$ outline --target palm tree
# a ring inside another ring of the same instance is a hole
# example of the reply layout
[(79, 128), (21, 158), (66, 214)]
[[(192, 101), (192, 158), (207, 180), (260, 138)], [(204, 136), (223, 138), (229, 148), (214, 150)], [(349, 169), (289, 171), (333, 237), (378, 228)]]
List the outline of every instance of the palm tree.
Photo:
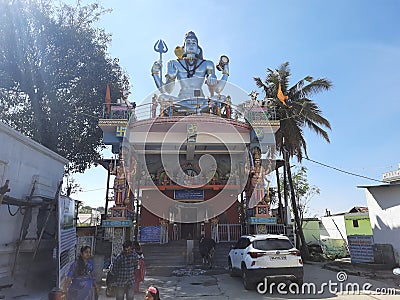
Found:
[[(289, 63), (285, 62), (278, 69), (274, 70), (268, 68), (266, 78), (264, 82), (258, 77), (254, 78), (258, 87), (263, 89), (265, 93), (265, 97), (271, 110), (276, 112), (276, 119), (280, 121), (280, 129), (276, 134), (276, 143), (277, 149), (280, 149), (284, 143), (290, 158), (296, 156), (298, 161), (301, 162), (304, 154), (307, 158), (307, 145), (304, 136), (303, 128), (307, 127), (319, 135), (329, 143), (330, 141), (327, 133), (322, 127), (331, 129), (329, 121), (322, 116), (322, 113), (318, 106), (310, 97), (315, 94), (331, 88), (332, 84), (328, 79), (324, 78), (314, 80), (312, 76), (307, 76), (289, 88), (289, 79), (290, 75)], [(283, 93), (287, 98), (286, 102), (280, 101), (277, 97), (279, 84)]]
[(329, 143), (330, 141), (327, 133), (322, 127), (331, 129), (329, 121), (322, 116), (322, 112), (319, 108), (317, 104), (310, 99), (312, 95), (331, 88), (332, 84), (328, 79), (324, 78), (314, 80), (312, 76), (307, 76), (298, 82), (293, 86), (289, 88), (289, 79), (290, 75), (289, 63), (285, 62), (278, 69), (274, 70), (268, 68), (265, 82), (258, 77), (254, 78), (258, 87), (263, 89), (265, 93), (265, 98), (269, 111), (275, 111), (275, 119), (280, 120), (280, 129), (276, 134), (276, 145), (283, 156), (291, 192), (291, 201), (297, 228), (297, 232), (300, 238), (301, 242), (302, 251), (306, 259), (309, 257), (308, 249), (305, 240), (298, 211), (289, 162), (290, 158), (295, 157), (300, 163), (303, 158), (303, 153), (307, 158), (307, 146), (304, 136), (304, 127), (307, 127), (322, 137)]

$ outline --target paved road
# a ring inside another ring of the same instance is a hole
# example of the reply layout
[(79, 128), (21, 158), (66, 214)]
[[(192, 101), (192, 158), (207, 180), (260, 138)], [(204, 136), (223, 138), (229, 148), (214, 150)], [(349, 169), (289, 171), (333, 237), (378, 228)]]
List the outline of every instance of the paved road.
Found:
[[(339, 281), (337, 272), (322, 269), (321, 265), (315, 264), (311, 265), (307, 264), (305, 267), (305, 276), (304, 280), (306, 284), (304, 293), (297, 294), (291, 293), (289, 289), (284, 289), (279, 293), (276, 289), (270, 293), (261, 294), (254, 290), (249, 291), (245, 290), (239, 277), (231, 277), (227, 274), (204, 275), (159, 277), (155, 276), (146, 278), (145, 283), (141, 283), (141, 291), (134, 299), (144, 299), (144, 291), (147, 286), (154, 285), (160, 288), (161, 299), (180, 299), (184, 300), (199, 299), (215, 300), (220, 299), (238, 300), (245, 299), (327, 299), (334, 298), (339, 300), (346, 299), (397, 299), (400, 294), (399, 285), (395, 291), (396, 284), (392, 281), (388, 280), (371, 280), (366, 278), (355, 276), (349, 276), (343, 281)], [(100, 300), (112, 299), (101, 295)], [(353, 292), (358, 285), (360, 292)], [(346, 275), (340, 274), (340, 279), (343, 280)], [(393, 293), (397, 295), (380, 295), (382, 294)], [(308, 287), (309, 285), (312, 292), (309, 292)], [(315, 292), (312, 291), (315, 285)]]
[[(400, 299), (400, 278), (386, 278), (375, 280), (357, 276), (349, 276), (343, 281), (339, 281), (338, 278), (338, 272), (327, 270), (322, 268), (322, 264), (307, 264), (305, 267), (305, 286), (304, 291), (296, 294), (293, 285), (291, 290), (286, 288), (278, 292), (276, 288), (271, 293), (268, 289), (265, 294), (261, 294), (254, 290), (249, 291), (245, 290), (239, 277), (231, 277), (224, 272), (217, 272), (213, 271), (213, 274), (204, 274), (205, 271), (200, 269), (183, 269), (180, 275), (186, 276), (147, 276), (144, 283), (141, 284), (141, 292), (135, 296), (135, 300), (140, 300), (144, 299), (144, 291), (148, 286), (153, 285), (159, 287), (161, 294), (161, 299), (176, 299), (181, 300), (204, 299), (208, 300), (227, 299), (231, 300), (254, 299), (328, 299), (332, 298), (339, 300), (347, 299), (364, 300), (391, 299), (389, 300)], [(15, 285), (12, 289), (8, 289), (5, 294), (7, 299), (30, 300), (47, 300), (48, 289), (38, 287), (35, 291), (25, 289), (21, 286)], [(103, 287), (99, 300), (111, 300), (116, 298), (107, 298)], [(360, 292), (354, 292), (356, 287), (359, 287)], [(339, 279), (342, 280), (342, 276), (346, 277), (344, 274), (340, 274)], [(386, 293), (391, 295), (381, 295)], [(393, 295), (394, 291), (397, 295)]]

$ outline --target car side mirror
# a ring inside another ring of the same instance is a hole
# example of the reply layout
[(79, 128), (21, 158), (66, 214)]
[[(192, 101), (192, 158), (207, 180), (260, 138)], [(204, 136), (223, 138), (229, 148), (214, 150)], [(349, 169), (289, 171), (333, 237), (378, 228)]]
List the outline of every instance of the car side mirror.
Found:
[(393, 270), (393, 274), (396, 275), (398, 275), (399, 277), (400, 273), (400, 268), (394, 268)]

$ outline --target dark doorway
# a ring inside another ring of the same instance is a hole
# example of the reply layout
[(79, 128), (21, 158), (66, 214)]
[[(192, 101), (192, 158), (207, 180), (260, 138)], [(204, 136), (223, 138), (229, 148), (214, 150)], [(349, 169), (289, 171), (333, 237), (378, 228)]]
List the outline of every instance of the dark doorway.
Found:
[(195, 224), (191, 223), (182, 223), (181, 226), (181, 238), (186, 239), (194, 239), (195, 237)]

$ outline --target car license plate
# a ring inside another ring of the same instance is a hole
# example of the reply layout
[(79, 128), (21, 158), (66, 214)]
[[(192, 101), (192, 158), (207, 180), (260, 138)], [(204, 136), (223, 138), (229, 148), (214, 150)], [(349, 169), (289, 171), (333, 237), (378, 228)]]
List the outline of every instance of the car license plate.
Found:
[(286, 256), (272, 256), (271, 255), (270, 260), (274, 261), (281, 260), (286, 260)]

